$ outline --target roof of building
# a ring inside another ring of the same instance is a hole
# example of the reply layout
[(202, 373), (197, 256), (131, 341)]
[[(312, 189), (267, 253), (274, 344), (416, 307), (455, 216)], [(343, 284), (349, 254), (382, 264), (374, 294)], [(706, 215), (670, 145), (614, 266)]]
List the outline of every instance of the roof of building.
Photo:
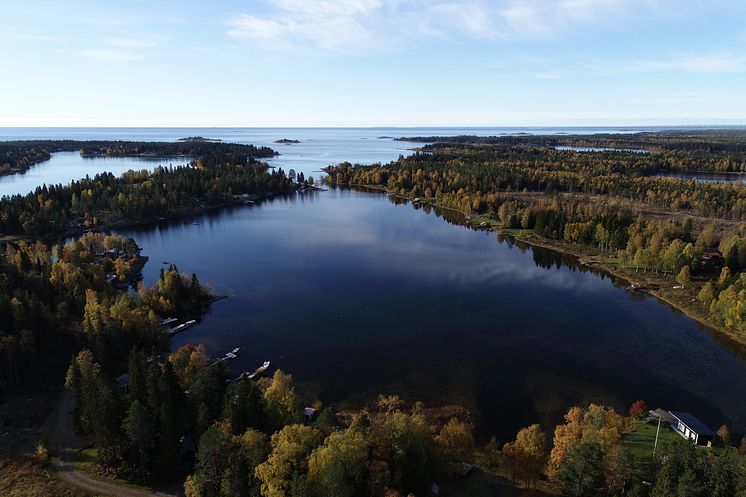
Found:
[(119, 376), (118, 376), (116, 380), (120, 386), (128, 386), (129, 384), (129, 375), (128, 373), (124, 373)]
[(671, 414), (671, 413), (661, 408), (657, 408), (649, 411), (649, 417), (656, 419), (659, 418), (663, 421), (668, 422), (674, 422), (675, 418)]
[(689, 413), (685, 412), (677, 412), (669, 411), (673, 416), (679, 420), (684, 424), (690, 429), (700, 435), (713, 436), (715, 435), (713, 431), (706, 426), (706, 425), (693, 415)]

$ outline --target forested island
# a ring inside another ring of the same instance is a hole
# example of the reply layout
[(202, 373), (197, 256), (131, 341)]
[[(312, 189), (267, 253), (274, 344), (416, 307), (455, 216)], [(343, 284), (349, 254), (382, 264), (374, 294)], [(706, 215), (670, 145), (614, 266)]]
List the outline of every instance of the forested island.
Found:
[[(473, 226), (498, 230), (526, 241), (578, 255), (584, 264), (595, 266), (627, 279), (635, 290), (648, 291), (739, 342), (746, 343), (746, 255), (746, 186), (739, 182), (708, 183), (663, 176), (666, 172), (739, 171), (746, 169), (746, 131), (708, 131), (579, 136), (437, 137), (413, 139), (432, 142), (413, 155), (385, 165), (355, 166), (347, 163), (326, 169), (329, 183), (375, 187), (422, 202), (467, 213)], [(561, 145), (589, 147), (646, 149), (650, 153), (610, 150), (587, 152), (554, 149)]]

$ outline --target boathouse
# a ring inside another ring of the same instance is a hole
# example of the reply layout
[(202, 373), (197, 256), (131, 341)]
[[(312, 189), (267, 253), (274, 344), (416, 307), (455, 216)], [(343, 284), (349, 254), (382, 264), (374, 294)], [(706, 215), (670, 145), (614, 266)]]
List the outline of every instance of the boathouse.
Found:
[(681, 436), (692, 441), (696, 445), (711, 446), (715, 436), (714, 432), (707, 427), (704, 423), (690, 413), (684, 412), (678, 412), (668, 411), (675, 420), (671, 427)]

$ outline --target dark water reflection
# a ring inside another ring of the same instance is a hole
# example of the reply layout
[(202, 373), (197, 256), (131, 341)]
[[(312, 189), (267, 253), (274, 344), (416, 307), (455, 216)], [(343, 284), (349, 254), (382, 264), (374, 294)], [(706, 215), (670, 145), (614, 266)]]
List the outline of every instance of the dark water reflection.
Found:
[(230, 299), (218, 302), (200, 325), (177, 337), (174, 344), (204, 343), (215, 355), (242, 346), (235, 370), (252, 369), (265, 359), (291, 373), (310, 392), (340, 406), (361, 404), (382, 393), (397, 393), (406, 398), (434, 404), (453, 402), (468, 406), (480, 417), (482, 433), (495, 433), (504, 440), (519, 427), (537, 421), (547, 424), (557, 421), (570, 404), (591, 401), (607, 402), (623, 409), (639, 397), (654, 406), (691, 411), (715, 428), (725, 421), (736, 431), (746, 430), (746, 366), (738, 356), (689, 319), (652, 298), (626, 290), (623, 284), (577, 263), (573, 257), (496, 238), (494, 233), (460, 227), (457, 213), (416, 208), (380, 194), (337, 190), (279, 199), (251, 207), (240, 207), (131, 233), (151, 258), (146, 270), (145, 281), (154, 281), (163, 261), (176, 263), (182, 271), (195, 271), (218, 291), (232, 294)]

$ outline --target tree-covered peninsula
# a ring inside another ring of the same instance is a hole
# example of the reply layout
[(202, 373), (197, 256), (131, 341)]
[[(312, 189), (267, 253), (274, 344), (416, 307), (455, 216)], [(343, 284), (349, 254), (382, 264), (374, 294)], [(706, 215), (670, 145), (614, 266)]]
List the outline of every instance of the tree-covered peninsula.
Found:
[(78, 233), (87, 229), (105, 228), (150, 222), (202, 211), (213, 207), (295, 191), (299, 185), (289, 179), (282, 170), (272, 170), (255, 158), (275, 155), (271, 149), (252, 146), (198, 141), (172, 143), (106, 142), (19, 142), (1, 145), (23, 151), (23, 157), (31, 160), (39, 150), (48, 150), (65, 146), (79, 150), (85, 155), (132, 155), (136, 154), (183, 155), (193, 157), (191, 165), (176, 167), (159, 167), (152, 171), (131, 171), (120, 176), (104, 173), (74, 181), (67, 185), (43, 185), (25, 195), (0, 198), (0, 236), (33, 237)]
[(273, 157), (278, 153), (268, 147), (230, 143), (224, 143), (199, 137), (189, 137), (173, 142), (98, 141), (54, 140), (0, 141), (0, 176), (10, 174), (24, 172), (33, 165), (50, 159), (53, 152), (79, 152), (84, 157), (141, 157), (145, 158), (168, 157), (187, 157), (195, 159), (201, 158), (203, 163), (214, 164), (229, 158), (235, 162), (241, 159), (252, 158), (256, 159)]

